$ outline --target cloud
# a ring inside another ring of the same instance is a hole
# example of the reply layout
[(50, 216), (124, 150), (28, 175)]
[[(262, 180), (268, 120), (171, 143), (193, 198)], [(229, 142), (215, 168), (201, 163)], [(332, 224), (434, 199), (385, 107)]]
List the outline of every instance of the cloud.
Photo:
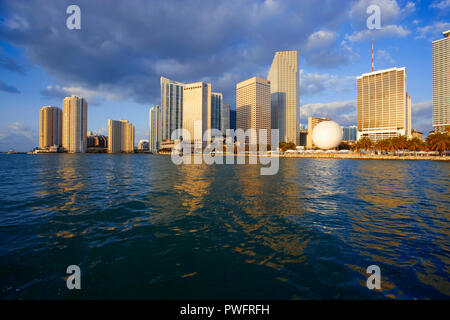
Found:
[(300, 71), (300, 90), (301, 96), (312, 96), (320, 94), (325, 91), (346, 92), (354, 89), (356, 76), (343, 76), (333, 75), (326, 73), (322, 74), (316, 73), (306, 73), (302, 68)]
[(9, 150), (13, 148), (17, 151), (29, 151), (36, 146), (36, 142), (38, 139), (37, 133), (28, 126), (25, 125), (20, 122), (14, 122), (6, 125), (0, 132), (0, 151), (4, 152)]
[(382, 28), (377, 30), (377, 29), (372, 30), (368, 29), (359, 31), (354, 33), (350, 35), (345, 34), (345, 39), (346, 39), (352, 42), (359, 42), (372, 39), (376, 39), (384, 37), (405, 37), (411, 33), (411, 31), (400, 26), (394, 25), (387, 25), (382, 27)]
[[(82, 0), (77, 2), (81, 9), (81, 30), (68, 30), (65, 25), (66, 9), (72, 2), (64, 0), (42, 5), (42, 1), (28, 1), (26, 6), (17, 1), (9, 1), (2, 4), (2, 15), (5, 19), (0, 25), (0, 38), (25, 52), (30, 61), (39, 66), (62, 88), (77, 88), (101, 94), (110, 93), (108, 97), (132, 101), (144, 104), (157, 103), (160, 96), (159, 79), (162, 74), (177, 81), (192, 82), (207, 78), (211, 79), (213, 90), (223, 91), (225, 100), (234, 101), (235, 86), (228, 81), (244, 80), (267, 69), (276, 50), (298, 50), (308, 63), (315, 66), (339, 66), (349, 62), (345, 55), (350, 48), (340, 43), (334, 34), (324, 30), (337, 30), (347, 15), (350, 3), (339, 0), (328, 0), (327, 5), (318, 10), (316, 0), (299, 1), (295, 0), (284, 1), (234, 0), (218, 2), (200, 0), (182, 1), (178, 0), (156, 1), (136, 0), (132, 1), (110, 0), (107, 5), (99, 6), (97, 2)], [(330, 35), (331, 39), (321, 46), (316, 42)], [(232, 78), (230, 72), (237, 73)]]
[(20, 91), (15, 87), (7, 84), (0, 80), (0, 92), (5, 92), (9, 93), (20, 94)]
[(23, 75), (25, 74), (25, 68), (21, 65), (14, 59), (8, 56), (4, 55), (0, 53), (0, 68)]
[(431, 132), (432, 128), (432, 111), (433, 105), (432, 100), (428, 100), (424, 101), (415, 103), (413, 102), (411, 107), (412, 111), (412, 128), (417, 130), (427, 135), (430, 130)]
[(425, 39), (431, 41), (437, 40), (441, 38), (442, 38), (442, 32), (443, 32), (450, 29), (450, 22), (437, 21), (433, 23), (433, 24), (422, 27), (418, 27), (416, 31), (417, 35), (414, 39)]
[(430, 8), (441, 9), (446, 9), (450, 8), (450, 0), (436, 0), (432, 3), (430, 4)]
[(334, 121), (343, 126), (352, 125), (356, 125), (356, 111), (357, 113), (356, 101), (352, 100), (347, 101), (340, 101), (328, 103), (318, 103), (308, 104), (300, 107), (300, 116), (303, 121), (307, 122), (307, 117), (311, 116), (318, 117), (326, 117), (330, 118)]
[(92, 90), (86, 89), (79, 87), (67, 87), (53, 86), (49, 85), (40, 92), (43, 98), (54, 98), (62, 100), (66, 97), (71, 97), (69, 96), (75, 95), (83, 97), (87, 100), (89, 105), (98, 105), (101, 101), (105, 99), (114, 100), (119, 100), (119, 97), (110, 92), (106, 90)]
[(384, 50), (377, 50), (375, 55), (376, 57), (377, 62), (381, 62), (382, 64), (389, 65), (393, 65), (395, 64), (395, 60), (393, 59), (388, 51)]

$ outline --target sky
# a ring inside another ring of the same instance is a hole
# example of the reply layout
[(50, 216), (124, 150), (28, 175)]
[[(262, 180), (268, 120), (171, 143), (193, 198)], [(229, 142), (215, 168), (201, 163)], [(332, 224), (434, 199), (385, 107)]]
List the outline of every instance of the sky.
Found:
[[(407, 90), (411, 95), (413, 128), (426, 133), (432, 129), (432, 41), (443, 38), (442, 32), (450, 29), (450, 0), (411, 1), (395, 0), (214, 0), (132, 0), (88, 0), (84, 1), (46, 0), (0, 0), (0, 151), (28, 151), (39, 145), (39, 109), (46, 104), (62, 107), (62, 99), (73, 94), (81, 95), (88, 100), (88, 130), (98, 134), (107, 134), (107, 119), (126, 119), (136, 126), (136, 143), (141, 139), (148, 139), (148, 116), (150, 107), (160, 104), (160, 75), (185, 83), (203, 81), (211, 83), (213, 91), (223, 93), (224, 99), (234, 110), (236, 103), (235, 84), (254, 76), (266, 78), (275, 52), (285, 50), (298, 50), (300, 71), (300, 122), (306, 125), (308, 115), (329, 117), (343, 126), (356, 125), (356, 77), (371, 71), (371, 46), (374, 39), (375, 70), (406, 66), (407, 78)], [(81, 30), (68, 30), (66, 9), (73, 3), (81, 8)], [(381, 30), (368, 30), (366, 22), (370, 15), (365, 11), (373, 3), (381, 8)]]

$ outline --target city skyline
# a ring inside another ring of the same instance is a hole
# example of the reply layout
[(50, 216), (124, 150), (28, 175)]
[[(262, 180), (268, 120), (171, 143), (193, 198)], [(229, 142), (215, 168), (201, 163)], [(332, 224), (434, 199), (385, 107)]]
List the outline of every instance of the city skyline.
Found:
[[(148, 109), (154, 105), (160, 105), (161, 92), (158, 84), (160, 76), (185, 82), (206, 81), (213, 84), (214, 90), (223, 93), (223, 101), (231, 104), (231, 110), (235, 110), (235, 95), (231, 88), (237, 83), (253, 76), (267, 77), (274, 52), (284, 50), (299, 50), (300, 106), (300, 123), (305, 124), (308, 116), (328, 116), (344, 126), (356, 124), (356, 76), (370, 71), (371, 65), (370, 55), (371, 39), (375, 37), (375, 70), (397, 66), (408, 69), (408, 91), (411, 95), (413, 119), (412, 128), (427, 134), (432, 128), (431, 104), (432, 94), (431, 42), (442, 38), (442, 33), (450, 28), (441, 13), (448, 9), (444, 7), (440, 10), (428, 4), (411, 4), (406, 1), (389, 1), (389, 6), (381, 6), (382, 26), (388, 26), (385, 31), (367, 30), (364, 25), (367, 16), (363, 9), (367, 1), (332, 2), (333, 16), (325, 11), (314, 22), (307, 18), (314, 5), (307, 1), (297, 4), (268, 1), (259, 3), (257, 9), (268, 13), (256, 25), (262, 24), (265, 19), (284, 19), (290, 15), (286, 11), (303, 9), (306, 21), (312, 23), (303, 31), (290, 30), (284, 33), (268, 33), (265, 28), (255, 34), (267, 34), (267, 40), (256, 42), (248, 40), (240, 43), (244, 52), (231, 44), (236, 38), (232, 31), (230, 40), (218, 34), (227, 50), (220, 50), (222, 44), (188, 35), (188, 39), (212, 44), (201, 53), (191, 46), (181, 49), (176, 58), (166, 47), (167, 43), (175, 45), (176, 40), (187, 42), (175, 35), (159, 47), (155, 43), (150, 48), (143, 46), (140, 55), (149, 56), (140, 62), (141, 71), (132, 68), (124, 78), (111, 72), (116, 62), (127, 60), (116, 55), (112, 46), (108, 50), (107, 44), (128, 48), (129, 42), (121, 43), (107, 34), (99, 45), (100, 50), (107, 57), (101, 65), (108, 76), (107, 80), (100, 72), (99, 66), (78, 74), (71, 65), (78, 65), (83, 70), (88, 65), (96, 61), (95, 56), (80, 55), (81, 59), (66, 60), (64, 66), (56, 66), (44, 57), (37, 55), (32, 43), (25, 40), (18, 41), (17, 37), (33, 31), (25, 26), (36, 24), (47, 30), (59, 18), (49, 11), (46, 22), (32, 15), (33, 1), (28, 8), (16, 8), (14, 3), (0, 3), (6, 18), (0, 26), (1, 51), (2, 107), (4, 117), (0, 121), (0, 150), (7, 151), (10, 147), (20, 151), (27, 151), (39, 144), (39, 123), (36, 119), (36, 113), (43, 105), (54, 105), (60, 107), (62, 97), (77, 94), (86, 98), (90, 103), (88, 129), (98, 134), (107, 134), (106, 118), (126, 118), (136, 125), (136, 140), (148, 139)], [(85, 31), (93, 30), (98, 24), (83, 25), (81, 32), (73, 33), (69, 30), (61, 30), (62, 34), (77, 41), (89, 35)], [(83, 12), (107, 16), (87, 3), (81, 3)], [(202, 10), (188, 21), (194, 26), (199, 26), (199, 18), (206, 13)], [(57, 52), (60, 45), (66, 45), (67, 41), (63, 39), (55, 46), (52, 37), (47, 44)], [(116, 24), (130, 31), (119, 15)], [(17, 108), (25, 111), (24, 117), (17, 118)], [(237, 25), (235, 31), (246, 30), (243, 25)], [(150, 9), (139, 2), (136, 7), (143, 5), (146, 13)], [(241, 4), (243, 12), (248, 12), (248, 7)], [(152, 61), (152, 68), (146, 69), (147, 63)], [(137, 12), (127, 12), (123, 15), (138, 14)], [(97, 79), (91, 75), (93, 70), (97, 75)], [(426, 61), (422, 65), (416, 61)], [(299, 27), (304, 25), (297, 21)]]

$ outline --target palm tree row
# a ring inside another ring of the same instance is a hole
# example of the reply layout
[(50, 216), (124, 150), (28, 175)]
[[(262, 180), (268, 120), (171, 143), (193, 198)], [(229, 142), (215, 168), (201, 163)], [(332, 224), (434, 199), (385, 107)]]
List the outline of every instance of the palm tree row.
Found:
[(379, 140), (375, 143), (367, 137), (363, 137), (356, 142), (352, 147), (353, 152), (362, 150), (371, 151), (375, 150), (380, 152), (382, 151), (386, 152), (403, 151), (437, 151), (442, 155), (446, 150), (450, 150), (450, 135), (447, 131), (443, 133), (437, 132), (429, 135), (425, 142), (416, 137), (409, 139), (405, 136), (400, 136)]

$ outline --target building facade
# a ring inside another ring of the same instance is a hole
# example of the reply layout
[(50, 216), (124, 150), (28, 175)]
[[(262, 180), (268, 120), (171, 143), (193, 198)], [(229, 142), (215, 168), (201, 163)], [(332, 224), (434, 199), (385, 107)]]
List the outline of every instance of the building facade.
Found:
[(126, 120), (113, 120), (109, 119), (108, 122), (108, 153), (133, 153), (134, 149), (135, 129), (133, 125)]
[(53, 146), (61, 146), (62, 142), (62, 112), (60, 108), (52, 106), (45, 106), (40, 109), (40, 122), (39, 139), (39, 143), (40, 149), (47, 149)]
[(62, 146), (68, 153), (84, 153), (87, 149), (87, 109), (88, 105), (86, 99), (74, 95), (73, 96), (64, 98), (63, 103), (62, 137)]
[(223, 103), (222, 105), (221, 116), (221, 130), (223, 135), (225, 135), (227, 129), (230, 129), (230, 104)]
[(170, 139), (171, 135), (174, 130), (182, 128), (183, 118), (183, 89), (185, 85), (184, 83), (178, 82), (163, 77), (160, 78), (161, 92), (161, 139)]
[(161, 148), (162, 134), (161, 111), (161, 106), (155, 106), (150, 109), (149, 116), (149, 150), (154, 153), (159, 152), (157, 151)]
[(445, 127), (450, 125), (450, 30), (443, 32), (444, 37), (443, 39), (437, 40), (432, 43), (433, 57), (433, 126), (436, 131), (443, 131)]
[(403, 135), (411, 138), (411, 100), (406, 91), (406, 68), (392, 68), (364, 74), (357, 78), (357, 139), (364, 137), (368, 137), (374, 141), (396, 136)]
[(341, 139), (344, 141), (356, 141), (357, 139), (357, 126), (349, 126), (347, 127), (341, 127), (342, 129), (343, 138)]
[[(256, 77), (252, 78), (236, 84), (236, 104), (237, 112), (236, 127), (245, 131), (249, 129), (255, 129), (258, 135), (260, 129), (266, 130), (267, 136), (266, 144), (270, 144), (271, 130), (271, 86), (270, 81)], [(258, 143), (260, 143), (259, 137), (254, 137), (258, 139)]]
[(271, 86), (271, 128), (275, 129), (279, 129), (279, 136), (281, 141), (299, 144), (299, 130), (298, 125), (300, 121), (299, 114), (299, 99), (298, 94), (299, 90), (298, 55), (298, 51), (284, 51), (276, 52), (267, 78), (270, 82)]
[(222, 126), (221, 124), (222, 116), (223, 97), (222, 93), (211, 92), (211, 128), (214, 129), (221, 130)]
[[(196, 83), (186, 84), (183, 89), (183, 119), (182, 128), (188, 131), (191, 137), (183, 137), (183, 141), (194, 143), (198, 148), (201, 144), (204, 147), (206, 143), (211, 139), (208, 136), (204, 142), (203, 135), (205, 131), (211, 128), (211, 84), (200, 82)], [(195, 128), (194, 126), (196, 121), (201, 121), (201, 131), (197, 132), (197, 134), (202, 136), (195, 139)]]
[(107, 148), (108, 144), (108, 137), (107, 137), (103, 135), (97, 135), (89, 134), (87, 137), (87, 147), (90, 148)]
[(315, 147), (315, 146), (312, 139), (312, 133), (315, 126), (321, 122), (326, 121), (331, 121), (331, 119), (329, 118), (321, 117), (323, 118), (312, 117), (308, 117), (308, 123), (307, 136), (306, 147), (309, 149), (311, 149)]

